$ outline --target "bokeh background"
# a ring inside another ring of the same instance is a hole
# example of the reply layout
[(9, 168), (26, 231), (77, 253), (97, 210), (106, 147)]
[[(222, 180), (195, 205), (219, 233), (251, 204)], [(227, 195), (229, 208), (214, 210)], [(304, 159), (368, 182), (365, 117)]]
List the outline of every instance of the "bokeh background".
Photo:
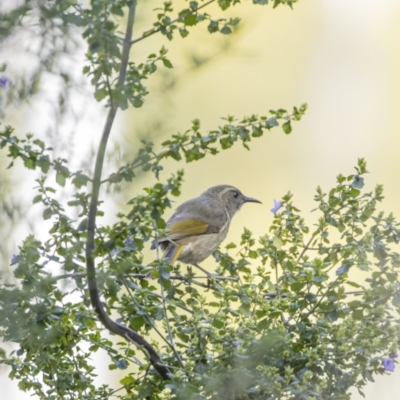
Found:
[[(169, 42), (158, 34), (135, 45), (132, 50), (133, 60), (140, 61), (163, 45), (169, 49), (169, 57), (175, 68), (171, 71), (162, 71), (148, 81), (149, 94), (143, 108), (120, 113), (113, 134), (106, 170), (114, 170), (115, 164), (133, 159), (141, 137), (160, 143), (173, 133), (186, 131), (194, 118), (200, 119), (203, 130), (212, 129), (223, 122), (220, 118), (229, 115), (240, 117), (252, 114), (264, 115), (271, 109), (293, 107), (307, 101), (309, 108), (301, 122), (293, 123), (293, 133), (287, 136), (277, 128), (250, 144), (250, 152), (239, 145), (228, 151), (185, 166), (185, 181), (179, 202), (189, 199), (215, 184), (227, 183), (239, 187), (245, 194), (261, 199), (263, 206), (248, 205), (235, 217), (228, 241), (238, 241), (244, 225), (258, 236), (266, 232), (272, 219), (271, 209), (274, 199), (279, 199), (289, 190), (293, 193), (296, 204), (304, 213), (305, 218), (313, 221), (313, 195), (318, 184), (327, 191), (334, 184), (336, 175), (353, 173), (358, 157), (366, 157), (370, 173), (366, 179), (367, 190), (379, 183), (385, 184), (385, 200), (381, 208), (400, 217), (400, 46), (400, 2), (396, 0), (320, 0), (316, 2), (302, 0), (291, 9), (282, 6), (277, 8), (255, 6), (246, 1), (228, 11), (228, 16), (240, 16), (242, 21), (237, 32), (229, 37), (206, 32), (206, 25), (195, 26), (187, 38)], [(73, 134), (66, 140), (75, 160), (89, 160), (100, 134), (106, 111), (100, 106), (81, 96), (77, 109), (83, 107), (85, 111), (73, 125)], [(48, 117), (47, 104), (39, 98), (34, 102), (15, 108), (6, 115), (6, 119), (19, 129), (45, 135), (42, 128)], [(365, 392), (367, 400), (397, 398), (400, 391), (400, 367), (394, 373), (379, 378), (368, 386)], [(104, 193), (109, 214), (114, 215), (145, 185), (155, 182), (152, 177), (144, 175), (117, 193)], [(17, 168), (6, 174), (2, 171), (1, 198), (26, 192), (34, 186), (32, 176)], [(35, 212), (22, 201), (22, 215), (31, 215), (21, 223), (10, 225), (7, 251), (2, 251), (6, 259), (13, 253), (20, 239), (32, 229), (40, 234), (40, 227), (35, 226)], [(6, 368), (0, 367), (0, 399), (29, 399), (29, 395), (18, 391), (16, 382), (9, 381)], [(157, 1), (140, 1), (137, 12), (136, 35), (149, 28)], [(108, 362), (94, 359), (101, 366), (99, 378), (102, 382), (114, 379), (107, 370)], [(183, 165), (168, 161), (161, 180)], [(78, 52), (76, 66), (78, 72), (83, 64), (83, 52)], [(209, 14), (225, 16), (216, 6), (210, 6)], [(211, 271), (213, 260), (209, 259), (202, 264)], [(4, 154), (0, 154), (1, 165), (5, 165)], [(352, 399), (362, 399), (358, 393), (354, 393)]]

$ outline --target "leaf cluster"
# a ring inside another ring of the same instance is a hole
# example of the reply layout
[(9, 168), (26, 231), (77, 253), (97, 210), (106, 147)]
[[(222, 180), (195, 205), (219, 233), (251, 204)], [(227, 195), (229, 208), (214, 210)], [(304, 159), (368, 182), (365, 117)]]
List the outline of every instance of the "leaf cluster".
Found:
[[(109, 110), (93, 180), (81, 171), (71, 171), (65, 158), (52, 158), (51, 148), (31, 134), (19, 139), (10, 126), (0, 130), (0, 149), (7, 148), (10, 161), (21, 160), (25, 167), (40, 172), (33, 203), (43, 208), (43, 220), (51, 223), (47, 238), (40, 240), (32, 235), (25, 238), (11, 261), (17, 283), (0, 285), (0, 334), (5, 341), (17, 344), (18, 348), (10, 353), (0, 350), (0, 362), (11, 367), (10, 378), (18, 379), (21, 390), (30, 390), (41, 399), (101, 399), (114, 397), (122, 399), (218, 400), (283, 399), (348, 399), (350, 387), (362, 388), (374, 375), (384, 373), (383, 358), (397, 351), (399, 346), (400, 258), (396, 251), (400, 238), (399, 224), (392, 214), (386, 215), (376, 208), (383, 198), (381, 185), (371, 192), (363, 190), (367, 164), (360, 158), (355, 174), (338, 176), (335, 186), (327, 192), (318, 187), (315, 196), (317, 223), (310, 227), (289, 193), (282, 198), (283, 204), (265, 235), (256, 239), (248, 229), (244, 230), (240, 244), (231, 243), (214, 253), (215, 269), (211, 277), (201, 274), (191, 266), (171, 265), (157, 253), (150, 262), (144, 259), (144, 250), (154, 239), (165, 234), (164, 212), (171, 206), (172, 197), (180, 195), (183, 179), (183, 170), (159, 182), (164, 160), (169, 157), (177, 161), (197, 161), (240, 143), (248, 150), (250, 141), (260, 138), (266, 131), (280, 125), (286, 135), (292, 132), (292, 122), (300, 120), (306, 110), (305, 104), (289, 113), (284, 109), (272, 110), (265, 116), (254, 115), (240, 119), (230, 116), (217, 128), (203, 134), (197, 119), (186, 132), (175, 134), (156, 151), (154, 143), (144, 142), (135, 159), (101, 181), (101, 160), (117, 109), (141, 106), (147, 93), (143, 81), (157, 70), (157, 62), (172, 68), (164, 47), (142, 63), (128, 62), (131, 45), (159, 31), (171, 40), (176, 29), (185, 38), (188, 28), (207, 20), (209, 32), (230, 33), (239, 20), (213, 18), (202, 9), (213, 2), (191, 2), (173, 18), (172, 1), (157, 10), (153, 27), (135, 40), (130, 37), (136, 2), (123, 0), (96, 0), (84, 5), (73, 0), (35, 3), (51, 26), (75, 26), (88, 43), (86, 73), (90, 77), (96, 100), (105, 102)], [(99, 195), (102, 186), (133, 181), (138, 169), (153, 172), (156, 182), (128, 201), (129, 212), (118, 214), (114, 224), (104, 224)], [(125, 370), (119, 387), (95, 384), (96, 370), (90, 361), (91, 354), (100, 351), (106, 355), (110, 370)], [(67, 184), (74, 188), (74, 195), (66, 205), (56, 198), (58, 191)], [(33, 2), (28, 1), (14, 13), (24, 24), (26, 15), (32, 17)], [(120, 19), (128, 8), (128, 22), (124, 38), (119, 33)], [(116, 343), (108, 339), (104, 327), (124, 338)], [(222, 11), (239, 2), (234, 0), (218, 0)], [(10, 12), (6, 33), (10, 34), (17, 26)], [(294, 4), (294, 0), (274, 0), (273, 6)], [(358, 270), (367, 275), (362, 284), (356, 277)], [(254, 4), (268, 4), (266, 0), (253, 0)]]
[[(362, 388), (374, 375), (383, 373), (382, 357), (397, 351), (399, 332), (399, 255), (391, 248), (400, 241), (400, 225), (391, 214), (386, 216), (376, 210), (376, 205), (383, 200), (381, 185), (372, 192), (362, 192), (366, 170), (365, 160), (360, 160), (354, 175), (337, 176), (337, 185), (326, 193), (319, 187), (314, 198), (320, 215), (314, 229), (309, 228), (289, 193), (283, 197), (283, 208), (276, 214), (268, 233), (256, 240), (246, 228), (239, 246), (232, 243), (214, 254), (216, 264), (215, 275), (208, 281), (189, 266), (169, 265), (158, 256), (152, 263), (144, 263), (143, 252), (145, 245), (165, 229), (163, 214), (171, 205), (170, 195), (180, 195), (183, 172), (179, 172), (165, 184), (157, 183), (129, 202), (130, 212), (118, 215), (117, 223), (110, 226), (99, 226), (96, 231), (97, 280), (106, 310), (119, 315), (118, 320), (146, 338), (153, 331), (157, 338), (152, 344), (171, 370), (170, 380), (166, 382), (153, 370), (141, 352), (122, 342), (114, 345), (102, 336), (88, 302), (88, 288), (84, 264), (85, 228), (69, 217), (62, 206), (51, 197), (56, 191), (40, 179), (35, 202), (45, 205), (44, 218), (53, 221), (49, 239), (43, 243), (29, 235), (13, 260), (14, 272), (23, 287), (3, 286), (0, 293), (2, 334), (5, 340), (18, 343), (20, 349), (8, 356), (3, 353), (2, 362), (13, 367), (11, 377), (19, 379), (21, 389), (34, 391), (40, 397), (68, 397), (68, 393), (85, 393), (93, 398), (106, 398), (116, 389), (105, 386), (94, 386), (95, 369), (87, 362), (88, 354), (83, 343), (89, 343), (91, 353), (101, 349), (108, 354), (111, 368), (127, 369), (134, 365), (136, 372), (130, 372), (120, 381), (126, 391), (119, 398), (186, 399), (257, 399), (282, 397), (293, 398), (346, 399), (350, 387)], [(3, 146), (8, 145), (11, 157), (22, 159), (26, 165), (41, 168), (35, 161), (43, 157), (44, 145), (16, 139), (7, 127), (2, 134)], [(88, 196), (81, 193), (80, 201), (69, 202), (69, 206), (87, 208)], [(368, 271), (368, 277), (363, 285), (354, 279), (357, 270)], [(151, 164), (150, 158), (142, 159), (150, 147), (141, 150), (142, 162)], [(68, 171), (65, 176), (73, 182), (77, 175)], [(61, 279), (69, 281), (62, 289), (56, 283)], [(49, 166), (56, 170), (58, 164), (48, 159)], [(56, 265), (61, 275), (51, 274)], [(42, 375), (41, 381), (36, 378), (38, 368)], [(163, 145), (170, 146), (178, 136)], [(85, 189), (89, 180), (84, 181), (81, 188)], [(250, 123), (261, 123), (255, 117)]]

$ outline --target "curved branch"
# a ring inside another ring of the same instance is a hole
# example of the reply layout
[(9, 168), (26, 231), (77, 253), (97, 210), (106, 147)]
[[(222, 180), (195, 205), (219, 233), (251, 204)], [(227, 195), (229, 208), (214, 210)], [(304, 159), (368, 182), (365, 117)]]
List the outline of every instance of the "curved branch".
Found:
[[(131, 329), (115, 322), (110, 319), (106, 312), (100, 299), (96, 278), (95, 265), (93, 254), (95, 247), (95, 234), (96, 218), (101, 180), (102, 171), (107, 143), (118, 108), (118, 104), (111, 102), (111, 104), (104, 127), (96, 159), (94, 174), (91, 200), (89, 209), (87, 239), (86, 244), (86, 263), (88, 283), (91, 303), (101, 322), (109, 331), (125, 338), (143, 349), (147, 354), (152, 365), (164, 380), (169, 379), (169, 369), (162, 362), (159, 356), (153, 347), (141, 336)], [(131, 0), (128, 4), (129, 11), (126, 31), (122, 49), (121, 64), (118, 79), (118, 84), (123, 86), (126, 76), (127, 68), (129, 57), (136, 6), (136, 0)]]

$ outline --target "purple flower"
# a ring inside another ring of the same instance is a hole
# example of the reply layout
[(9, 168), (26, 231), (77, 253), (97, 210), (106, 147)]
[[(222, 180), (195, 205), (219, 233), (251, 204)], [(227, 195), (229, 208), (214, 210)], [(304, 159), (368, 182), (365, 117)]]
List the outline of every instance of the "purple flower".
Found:
[(398, 358), (398, 353), (396, 352), (392, 353), (388, 356), (393, 359)]
[(387, 358), (383, 358), (382, 362), (383, 368), (384, 366), (385, 371), (390, 372), (394, 372), (395, 368), (395, 366), (394, 359), (389, 357), (385, 357)]
[(8, 89), (11, 85), (11, 80), (8, 78), (4, 76), (0, 76), (0, 87), (5, 88), (3, 89)]
[(239, 342), (234, 341), (236, 342), (234, 342), (230, 341), (228, 342), (224, 342), (222, 345), (223, 348), (225, 348), (229, 346), (233, 346), (234, 348), (238, 348), (239, 346)]
[(275, 207), (271, 208), (271, 212), (275, 214), (277, 213), (282, 206), (283, 205), (283, 201), (281, 200), (275, 200), (274, 198), (274, 206)]
[(124, 242), (125, 247), (129, 247), (133, 245), (133, 238), (131, 237), (129, 237), (125, 239)]
[(16, 255), (14, 254), (11, 259), (10, 262), (11, 265), (13, 265), (17, 263), (19, 259), (19, 255)]

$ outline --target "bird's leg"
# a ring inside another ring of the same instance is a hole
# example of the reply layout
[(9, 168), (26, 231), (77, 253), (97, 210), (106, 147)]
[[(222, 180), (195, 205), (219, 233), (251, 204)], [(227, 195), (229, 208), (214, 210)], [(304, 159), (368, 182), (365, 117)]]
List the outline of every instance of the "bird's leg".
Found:
[(196, 267), (206, 274), (207, 276), (211, 276), (211, 274), (203, 268), (197, 264), (195, 263), (193, 264), (192, 265)]
[(208, 287), (212, 286), (211, 285), (211, 280), (212, 274), (207, 271), (203, 268), (197, 264), (195, 263), (191, 264), (196, 267), (206, 274), (207, 276)]

